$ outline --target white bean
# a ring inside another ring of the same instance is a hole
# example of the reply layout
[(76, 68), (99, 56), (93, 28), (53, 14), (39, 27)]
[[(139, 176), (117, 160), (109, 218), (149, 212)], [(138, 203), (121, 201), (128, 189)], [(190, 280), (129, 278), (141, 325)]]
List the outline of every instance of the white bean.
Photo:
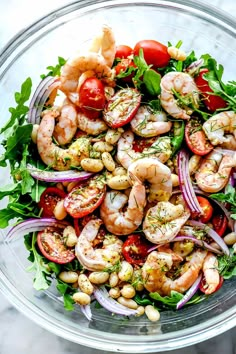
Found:
[(98, 152), (111, 152), (113, 150), (113, 146), (107, 142), (100, 141), (95, 143), (94, 142), (93, 149), (94, 150)]
[(112, 272), (109, 277), (109, 284), (111, 287), (112, 288), (116, 287), (117, 283), (118, 285), (119, 280), (118, 276), (116, 272)]
[(81, 292), (76, 292), (78, 293), (74, 293), (72, 297), (75, 302), (80, 305), (84, 306), (90, 304), (91, 300), (90, 296), (88, 294)]
[(118, 166), (118, 168), (117, 166), (113, 172), (112, 171), (113, 176), (118, 176), (127, 175), (127, 171), (124, 167)]
[(145, 308), (145, 311), (146, 315), (150, 321), (155, 322), (159, 320), (160, 318), (160, 314), (158, 310), (156, 309), (151, 305), (147, 305)]
[(72, 181), (74, 182), (69, 182), (66, 188), (67, 188), (67, 191), (69, 194), (72, 190), (73, 189), (77, 186), (78, 182), (79, 181)]
[(63, 238), (66, 246), (70, 247), (74, 247), (77, 243), (78, 239), (76, 235), (75, 230), (72, 226), (68, 225), (63, 231)]
[(80, 274), (78, 278), (78, 283), (79, 287), (81, 290), (83, 292), (89, 295), (93, 294), (94, 288), (87, 276), (84, 274)]
[(115, 163), (110, 153), (108, 152), (103, 152), (101, 157), (102, 159), (102, 161), (106, 169), (111, 172), (114, 171), (115, 167)]
[(58, 201), (53, 211), (53, 213), (56, 219), (58, 220), (62, 220), (67, 216), (67, 212), (64, 206), (64, 201), (63, 199), (59, 201)]
[(175, 187), (179, 186), (179, 179), (177, 174), (173, 174), (172, 172), (171, 177), (173, 187)]
[(113, 145), (115, 145), (118, 141), (120, 139), (121, 133), (119, 131), (111, 129), (108, 129), (108, 130), (105, 137), (105, 141), (110, 144)]
[(114, 176), (108, 179), (107, 183), (110, 188), (113, 189), (118, 190), (122, 190), (126, 189), (130, 187), (130, 184), (129, 179), (127, 175), (121, 175), (123, 176), (118, 175), (120, 176)]
[(145, 308), (142, 306), (138, 306), (137, 310), (137, 314), (134, 316), (140, 317), (138, 316), (142, 316), (145, 312)]
[(201, 156), (197, 155), (192, 155), (189, 160), (189, 171), (190, 175), (194, 174), (198, 169), (200, 165), (202, 158)]
[(37, 144), (37, 137), (39, 126), (38, 124), (34, 124), (33, 127), (31, 134), (31, 138), (34, 144)]
[(72, 271), (63, 271), (58, 275), (59, 279), (66, 283), (75, 283), (78, 279), (78, 274), (76, 272)]
[(111, 288), (109, 291), (109, 296), (115, 299), (118, 299), (120, 296), (120, 289), (117, 287), (113, 287), (115, 288)]
[(131, 284), (125, 284), (121, 290), (121, 295), (125, 298), (130, 299), (134, 297), (136, 293), (135, 289), (134, 288)]
[(93, 272), (89, 274), (89, 279), (91, 283), (99, 285), (99, 284), (103, 284), (108, 281), (109, 277), (109, 273), (107, 272)]
[(227, 234), (224, 238), (225, 243), (230, 246), (236, 243), (236, 233), (234, 232), (230, 232), (232, 233)]
[(121, 296), (121, 297), (118, 298), (117, 301), (124, 306), (125, 306), (131, 309), (136, 309), (138, 308), (138, 304), (133, 300), (131, 299), (127, 299)]
[(96, 173), (102, 171), (102, 170), (104, 167), (104, 166), (101, 160), (99, 159), (85, 158), (81, 160), (81, 166), (84, 170), (88, 172), (92, 172)]
[(121, 268), (119, 272), (118, 271), (118, 276), (121, 281), (128, 281), (132, 278), (133, 272), (133, 268), (131, 264), (126, 261), (122, 261), (121, 264)]

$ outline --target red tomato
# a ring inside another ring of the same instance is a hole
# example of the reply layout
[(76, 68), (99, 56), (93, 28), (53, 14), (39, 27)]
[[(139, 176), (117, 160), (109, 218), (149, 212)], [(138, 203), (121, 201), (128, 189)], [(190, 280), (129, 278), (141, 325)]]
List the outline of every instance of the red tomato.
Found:
[[(208, 286), (207, 288), (205, 277), (203, 276), (199, 285), (199, 289), (202, 293), (206, 293)], [(221, 287), (223, 285), (224, 279), (221, 275), (220, 278), (220, 280), (218, 285), (214, 292), (218, 291)]]
[[(115, 67), (116, 75), (122, 74), (126, 72), (130, 67), (134, 67), (135, 68), (136, 66), (132, 60), (130, 59), (122, 59)], [(119, 79), (127, 83), (132, 83), (132, 79), (134, 76), (134, 72), (133, 72), (127, 76), (121, 77)]]
[(203, 215), (202, 215), (198, 218), (200, 222), (205, 223), (209, 222), (212, 217), (213, 213), (213, 208), (208, 199), (200, 196), (197, 196), (197, 199), (201, 208), (203, 212)]
[(54, 214), (53, 212), (58, 202), (66, 197), (67, 194), (62, 190), (56, 187), (47, 187), (41, 195), (40, 200), (38, 205), (43, 211), (42, 216), (46, 216), (50, 217), (55, 215)]
[(63, 231), (58, 228), (54, 227), (48, 227), (41, 231), (39, 232), (37, 236), (37, 243), (40, 250), (44, 257), (51, 261), (55, 263), (62, 264), (68, 263), (72, 261), (75, 257), (75, 255), (74, 250), (67, 247), (64, 243), (63, 239), (62, 232)]
[(126, 58), (131, 55), (133, 50), (132, 49), (132, 48), (126, 45), (118, 45), (116, 48), (115, 58), (118, 58), (122, 59)]
[(82, 182), (75, 187), (66, 197), (64, 201), (64, 206), (67, 212), (74, 218), (80, 218), (93, 212), (102, 202), (105, 196), (106, 185), (100, 181), (97, 177), (94, 177)]
[(104, 107), (106, 102), (104, 86), (100, 80), (94, 77), (90, 77), (85, 80), (82, 84), (79, 90), (79, 99), (78, 106), (81, 108), (82, 112), (90, 118), (98, 118), (100, 115)]
[(146, 138), (139, 137), (135, 137), (135, 139), (133, 143), (133, 148), (135, 152), (143, 152), (144, 149), (148, 148), (155, 142), (157, 138), (156, 137)]
[(103, 113), (103, 118), (107, 124), (109, 126), (113, 128), (118, 128), (130, 122), (137, 112), (141, 102), (141, 94), (136, 89), (132, 88), (125, 88), (118, 91), (115, 95), (111, 97), (106, 106)]
[(195, 154), (198, 155), (202, 156), (208, 154), (212, 149), (213, 151), (213, 146), (207, 139), (205, 132), (203, 131), (201, 123), (196, 119), (190, 119), (187, 123), (185, 129), (185, 139), (189, 149)]
[(218, 235), (222, 237), (225, 233), (228, 226), (228, 220), (226, 216), (222, 213), (221, 213), (214, 215), (211, 221), (212, 225), (213, 225), (213, 229), (218, 233)]
[(77, 218), (73, 218), (73, 223), (75, 231), (77, 237), (79, 237), (79, 236), (81, 232), (81, 228), (79, 224), (79, 220), (81, 219)]
[(170, 59), (170, 55), (168, 53), (167, 46), (164, 45), (154, 40), (140, 40), (135, 46), (133, 51), (134, 55), (138, 56), (141, 48), (143, 49), (144, 58), (148, 65), (152, 65), (159, 68), (164, 67), (168, 65)]
[(138, 234), (132, 234), (127, 237), (127, 238), (122, 247), (122, 252), (125, 259), (125, 260), (131, 264), (136, 264), (140, 265), (144, 264), (146, 258), (148, 254), (148, 250), (150, 249), (151, 245), (144, 237)]
[(198, 88), (202, 94), (204, 103), (208, 110), (212, 112), (214, 112), (216, 109), (223, 108), (227, 107), (227, 103), (225, 100), (218, 96), (211, 94), (213, 91), (210, 87), (207, 80), (203, 78), (204, 74), (208, 72), (210, 70), (206, 69), (202, 69), (199, 74), (195, 79), (195, 82)]

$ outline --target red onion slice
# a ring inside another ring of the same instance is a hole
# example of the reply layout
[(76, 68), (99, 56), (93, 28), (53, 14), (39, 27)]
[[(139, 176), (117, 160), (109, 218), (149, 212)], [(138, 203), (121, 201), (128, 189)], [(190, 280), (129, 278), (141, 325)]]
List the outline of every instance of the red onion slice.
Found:
[(176, 308), (178, 310), (184, 306), (194, 295), (197, 291), (199, 287), (202, 278), (202, 274), (200, 274), (196, 280), (190, 288), (185, 294), (183, 298), (177, 303)]
[(92, 314), (90, 305), (81, 305), (80, 307), (81, 311), (86, 318), (90, 321), (92, 320)]
[(128, 316), (137, 314), (137, 311), (132, 309), (130, 309), (118, 303), (117, 301), (110, 297), (105, 287), (103, 286), (99, 287), (101, 288), (96, 288), (93, 293), (96, 299), (100, 304), (103, 307), (109, 311), (117, 314)]
[(40, 116), (46, 101), (54, 89), (59, 87), (60, 83), (59, 79), (54, 77), (48, 76), (41, 81), (37, 87), (30, 102), (29, 107), (28, 118), (28, 122), (34, 124), (39, 124), (40, 120)]
[(39, 180), (47, 182), (58, 182), (71, 181), (69, 182), (77, 181), (81, 181), (85, 180), (89, 178), (94, 174), (89, 172), (72, 170), (64, 171), (49, 171), (37, 169), (37, 168), (33, 166), (28, 164), (27, 168), (31, 176), (36, 179)]
[(221, 237), (212, 229), (206, 225), (198, 221), (192, 220), (188, 220), (186, 224), (187, 225), (193, 226), (205, 231), (220, 247), (225, 254), (229, 256), (230, 254), (229, 250), (227, 246)]
[(181, 191), (184, 199), (189, 209), (192, 214), (197, 216), (202, 214), (202, 211), (196, 196), (191, 180), (189, 172), (189, 155), (185, 150), (181, 150), (178, 154), (178, 173), (180, 188)]

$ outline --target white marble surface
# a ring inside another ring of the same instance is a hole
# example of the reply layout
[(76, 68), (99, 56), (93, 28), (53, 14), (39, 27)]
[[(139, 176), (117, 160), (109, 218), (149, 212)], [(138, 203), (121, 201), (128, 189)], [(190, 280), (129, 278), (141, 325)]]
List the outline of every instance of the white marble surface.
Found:
[[(107, 352), (90, 349), (81, 346), (67, 341), (52, 334), (41, 328), (16, 310), (0, 293), (0, 354), (39, 354), (43, 353), (58, 354), (102, 354)], [(13, 36), (19, 31), (42, 15), (54, 9), (54, 8), (68, 3), (68, 0), (42, 0), (38, 1), (28, 0), (0, 0), (0, 12), (1, 16), (0, 25), (0, 49)], [(171, 354), (236, 354), (236, 327), (232, 330), (212, 339), (194, 346), (169, 352)], [(236, 4), (235, 0), (205, 0), (206, 3), (223, 9), (236, 17)]]

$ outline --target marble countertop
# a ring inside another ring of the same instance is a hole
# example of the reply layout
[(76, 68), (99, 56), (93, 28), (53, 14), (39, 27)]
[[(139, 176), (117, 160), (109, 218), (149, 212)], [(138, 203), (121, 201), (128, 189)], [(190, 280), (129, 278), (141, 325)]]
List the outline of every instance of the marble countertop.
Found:
[[(58, 354), (106, 354), (108, 352), (86, 348), (63, 339), (43, 329), (37, 325), (20, 313), (0, 294), (0, 354), (39, 354), (43, 353)], [(69, 3), (71, 1), (65, 0), (42, 0), (38, 1), (26, 0), (0, 0), (0, 11), (1, 15), (0, 28), (0, 49), (4, 46), (8, 40), (20, 30), (37, 19), (39, 17), (59, 6)], [(219, 336), (197, 345), (169, 352), (171, 354), (208, 354), (212, 353), (217, 354), (236, 354), (236, 328), (235, 328)], [(222, 9), (231, 14), (236, 16), (236, 4), (235, 0), (206, 0), (204, 2)]]

